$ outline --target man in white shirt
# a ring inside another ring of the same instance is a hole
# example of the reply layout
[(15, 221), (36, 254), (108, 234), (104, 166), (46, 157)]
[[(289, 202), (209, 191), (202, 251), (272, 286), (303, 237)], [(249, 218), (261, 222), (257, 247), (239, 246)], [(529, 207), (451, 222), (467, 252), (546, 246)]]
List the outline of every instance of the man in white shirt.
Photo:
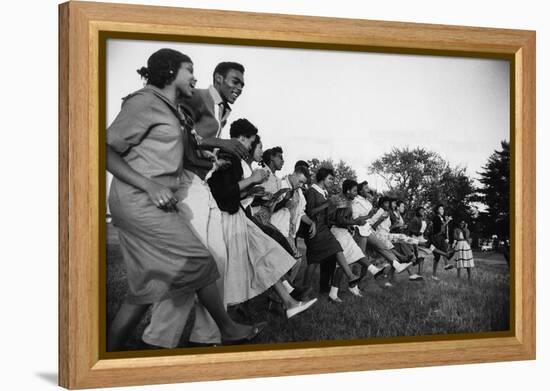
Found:
[[(192, 116), (197, 139), (201, 146), (222, 150), (243, 158), (248, 156), (248, 150), (237, 139), (223, 138), (222, 131), (231, 112), (231, 107), (241, 94), (244, 87), (244, 66), (234, 62), (222, 62), (217, 65), (213, 72), (213, 83), (208, 89), (195, 89), (192, 97), (180, 100), (178, 104), (186, 109)], [(205, 180), (210, 173), (202, 167), (188, 166), (183, 175), (188, 187), (187, 197), (181, 202), (187, 206), (179, 212), (186, 214), (191, 226), (199, 238), (209, 250), (215, 259), (219, 271), (222, 276), (226, 267), (227, 258), (221, 226), (221, 213)], [(167, 299), (153, 305), (151, 320), (144, 332), (142, 339), (147, 344), (169, 348), (176, 348), (183, 332), (186, 318), (193, 307), (187, 302), (181, 303), (173, 299)], [(208, 312), (198, 303), (195, 313), (195, 323), (190, 336), (190, 344), (199, 345), (220, 344), (221, 337), (217, 326)], [(217, 280), (219, 291), (223, 293), (223, 277)]]
[[(286, 238), (295, 251), (295, 256), (297, 259), (302, 258), (296, 247), (295, 240), (299, 226), (302, 222), (309, 227), (308, 234), (314, 237), (315, 233), (315, 223), (305, 214), (306, 205), (306, 201), (301, 188), (309, 181), (309, 170), (298, 165), (292, 173), (281, 180), (281, 188), (286, 188), (290, 189), (279, 203), (275, 207), (269, 223), (275, 226)], [(289, 278), (290, 282), (293, 282), (298, 272), (301, 263), (297, 261), (297, 265), (293, 269)]]

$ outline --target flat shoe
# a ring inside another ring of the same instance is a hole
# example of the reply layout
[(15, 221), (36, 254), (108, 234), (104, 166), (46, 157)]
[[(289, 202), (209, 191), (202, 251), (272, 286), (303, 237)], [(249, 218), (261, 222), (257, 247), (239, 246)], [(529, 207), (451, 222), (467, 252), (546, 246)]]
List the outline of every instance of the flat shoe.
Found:
[(399, 264), (399, 268), (397, 268), (395, 269), (398, 274), (403, 272), (404, 271), (413, 264), (410, 261), (409, 263)]
[(363, 296), (360, 290), (359, 290), (357, 286), (354, 288), (357, 288), (355, 291), (353, 288), (348, 288), (348, 289), (351, 293), (353, 295), (356, 297), (363, 297)]
[(339, 297), (333, 298), (329, 296), (328, 298), (328, 302), (334, 304), (338, 304), (343, 303), (343, 299), (342, 301)]
[(299, 302), (299, 305), (293, 308), (289, 309), (286, 310), (287, 319), (289, 319), (305, 311), (311, 307), (311, 306), (317, 302), (317, 298), (312, 299), (306, 302)]
[(348, 285), (350, 288), (354, 286), (358, 285), (362, 278), (363, 277), (359, 276), (351, 280), (349, 280)]
[(251, 332), (246, 336), (242, 338), (232, 339), (223, 339), (222, 342), (223, 345), (236, 345), (241, 344), (252, 341), (254, 339), (264, 330), (267, 325), (267, 322), (263, 321), (265, 322), (260, 322), (255, 324), (252, 328)]
[(450, 264), (449, 264), (445, 266), (444, 269), (445, 270), (450, 270), (454, 268), (454, 265)]
[(380, 268), (379, 271), (377, 271), (374, 275), (373, 273), (373, 278), (376, 279), (382, 276), (384, 272), (385, 269), (384, 268)]
[(311, 295), (313, 291), (311, 287), (309, 286), (306, 286), (302, 287), (295, 287), (295, 288), (290, 294), (290, 296), (294, 299), (298, 301), (306, 301), (306, 300), (310, 294)]

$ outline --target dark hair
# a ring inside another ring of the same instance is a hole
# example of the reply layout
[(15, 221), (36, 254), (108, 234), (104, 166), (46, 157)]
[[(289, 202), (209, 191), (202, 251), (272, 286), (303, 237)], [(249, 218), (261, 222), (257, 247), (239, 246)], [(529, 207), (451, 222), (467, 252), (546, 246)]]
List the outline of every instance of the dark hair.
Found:
[(363, 181), (357, 184), (358, 189), (358, 193), (360, 193), (363, 189), (364, 187), (368, 185), (368, 182), (367, 181)]
[(358, 185), (359, 184), (355, 181), (350, 179), (347, 179), (343, 181), (342, 186), (342, 190), (344, 194), (345, 194), (353, 189), (353, 187), (357, 187)]
[(330, 175), (335, 176), (333, 169), (325, 167), (320, 167), (316, 174), (316, 181), (319, 182), (325, 179)]
[(192, 63), (191, 59), (186, 55), (173, 49), (164, 48), (157, 51), (150, 56), (147, 62), (147, 67), (140, 68), (137, 72), (141, 77), (145, 79), (147, 83), (159, 88), (163, 88), (171, 83), (176, 77), (182, 63)]
[(258, 130), (249, 120), (242, 118), (238, 119), (231, 123), (230, 128), (230, 138), (238, 138), (239, 136), (243, 136), (247, 138), (257, 135)]
[(276, 146), (276, 147), (271, 148), (264, 151), (262, 158), (263, 162), (265, 165), (269, 165), (271, 161), (272, 157), (279, 153), (282, 154), (283, 152), (282, 148), (280, 146)]
[(420, 211), (425, 209), (424, 207), (420, 206), (421, 207), (417, 207), (415, 210), (415, 215), (420, 217)]
[(397, 200), (397, 206), (398, 208), (401, 204), (405, 205), (405, 202), (402, 200)]
[(296, 166), (294, 169), (294, 173), (298, 174), (302, 174), (306, 177), (305, 178), (309, 180), (310, 178), (310, 173), (308, 168), (303, 166)]
[(309, 165), (306, 161), (302, 160), (298, 160), (295, 164), (294, 168), (299, 167), (304, 167), (309, 170)]
[(438, 214), (437, 213), (439, 208), (442, 207), (444, 208), (445, 206), (441, 203), (437, 205), (434, 209), (434, 213)]
[(215, 68), (213, 73), (213, 77), (217, 74), (221, 75), (225, 78), (230, 70), (236, 70), (242, 73), (245, 71), (244, 66), (238, 63), (234, 62), (220, 62)]
[(386, 202), (391, 202), (391, 198), (386, 196), (383, 196), (379, 198), (378, 202), (378, 206), (381, 207), (382, 207), (382, 205)]
[(250, 151), (251, 157), (254, 152), (258, 144), (260, 144), (261, 140), (261, 139), (260, 135), (256, 135), (256, 137), (251, 144), (251, 153)]

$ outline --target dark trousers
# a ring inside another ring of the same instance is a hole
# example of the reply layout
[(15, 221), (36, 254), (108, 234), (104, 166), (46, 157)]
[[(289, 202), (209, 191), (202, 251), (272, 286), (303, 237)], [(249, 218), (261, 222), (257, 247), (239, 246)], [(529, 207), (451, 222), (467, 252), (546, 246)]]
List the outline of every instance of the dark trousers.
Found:
[(330, 290), (331, 282), (336, 266), (336, 257), (331, 255), (330, 259), (324, 261), (320, 263), (320, 272), (319, 289), (320, 293), (328, 293)]

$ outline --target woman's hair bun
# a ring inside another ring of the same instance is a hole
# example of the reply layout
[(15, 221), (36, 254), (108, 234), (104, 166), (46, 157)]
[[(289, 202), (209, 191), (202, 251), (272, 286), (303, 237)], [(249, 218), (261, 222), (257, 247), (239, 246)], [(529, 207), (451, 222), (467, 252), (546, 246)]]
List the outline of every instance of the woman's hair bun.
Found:
[(136, 71), (142, 78), (148, 79), (149, 77), (149, 69), (146, 67), (142, 67)]

